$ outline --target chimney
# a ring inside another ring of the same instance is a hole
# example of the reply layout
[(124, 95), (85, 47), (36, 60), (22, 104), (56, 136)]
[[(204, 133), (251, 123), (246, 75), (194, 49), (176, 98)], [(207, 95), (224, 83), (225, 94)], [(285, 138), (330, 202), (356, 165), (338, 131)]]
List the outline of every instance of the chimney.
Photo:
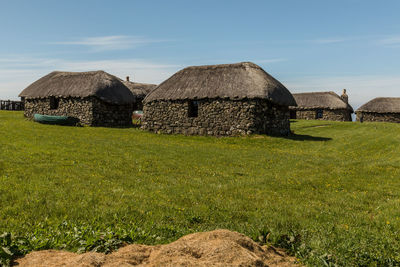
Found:
[(126, 81), (129, 82), (129, 78), (131, 77), (127, 76), (126, 77)]
[(344, 102), (348, 104), (348, 95), (346, 93), (346, 89), (343, 89), (343, 94), (342, 92), (341, 98)]

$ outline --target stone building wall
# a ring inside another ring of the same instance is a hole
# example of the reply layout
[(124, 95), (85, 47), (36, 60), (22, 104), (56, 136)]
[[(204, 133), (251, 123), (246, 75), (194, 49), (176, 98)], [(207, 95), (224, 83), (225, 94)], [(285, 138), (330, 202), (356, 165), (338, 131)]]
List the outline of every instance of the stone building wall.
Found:
[(142, 129), (158, 132), (167, 133), (176, 133), (190, 135), (206, 135), (221, 136), (240, 135), (258, 133), (289, 135), (290, 131), (289, 112), (288, 107), (282, 107), (272, 104), (266, 100), (229, 100), (217, 99), (211, 100), (199, 100), (198, 117), (189, 117), (189, 101), (178, 100), (176, 101), (153, 101), (144, 105), (144, 115), (142, 119)]
[(90, 98), (75, 98), (69, 97), (67, 98), (59, 98), (59, 104), (57, 109), (50, 109), (50, 98), (25, 99), (25, 110), (24, 115), (29, 118), (33, 118), (34, 114), (50, 115), (59, 116), (68, 116), (78, 118), (81, 124), (86, 125), (92, 125), (93, 117), (93, 104)]
[(24, 115), (29, 118), (32, 118), (35, 113), (46, 115), (65, 116), (73, 117), (78, 119), (82, 125), (93, 126), (130, 126), (132, 123), (132, 112), (133, 108), (132, 105), (111, 105), (104, 102), (95, 97), (78, 98), (76, 97), (69, 97), (65, 98), (58, 98), (58, 109), (50, 109), (50, 98), (25, 99), (25, 108)]
[(290, 117), (289, 108), (286, 106), (282, 106), (276, 105), (266, 100), (256, 100), (255, 106), (256, 106), (255, 110), (254, 121), (255, 121), (253, 129), (249, 129), (254, 133), (268, 134), (279, 135), (290, 135)]
[(122, 105), (110, 104), (102, 101), (94, 97), (93, 102), (93, 117), (92, 126), (120, 127), (127, 127), (132, 125), (133, 104)]
[(351, 114), (350, 110), (344, 109), (334, 109), (336, 110), (328, 109), (322, 109), (323, 113), (323, 114), (322, 118), (317, 118), (317, 110), (319, 109), (304, 109), (300, 110), (296, 110), (296, 119), (316, 120), (320, 120), (341, 121), (352, 121)]
[(357, 121), (360, 121), (360, 118), (362, 115), (364, 123), (365, 122), (387, 122), (400, 123), (400, 113), (382, 113), (364, 112), (357, 112)]

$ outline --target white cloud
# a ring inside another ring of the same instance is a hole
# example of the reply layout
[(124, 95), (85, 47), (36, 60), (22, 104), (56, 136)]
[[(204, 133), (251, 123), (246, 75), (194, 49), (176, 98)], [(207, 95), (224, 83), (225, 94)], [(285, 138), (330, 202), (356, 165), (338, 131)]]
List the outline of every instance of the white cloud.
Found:
[(248, 62), (253, 62), (257, 64), (262, 64), (275, 63), (287, 61), (289, 60), (285, 58), (280, 58), (260, 59), (249, 59), (243, 58), (229, 59), (217, 58), (215, 59), (201, 59), (193, 60), (189, 62), (189, 65), (198, 65), (221, 64), (225, 64), (241, 62), (245, 61)]
[(392, 47), (396, 47), (400, 46), (400, 36), (394, 36), (390, 37), (384, 38), (378, 41), (379, 44), (386, 46)]
[(309, 40), (307, 41), (316, 44), (322, 44), (320, 45), (329, 44), (333, 44), (349, 42), (354, 42), (361, 41), (364, 43), (370, 43), (382, 38), (382, 36), (374, 35), (359, 35), (359, 36), (333, 37), (328, 37), (320, 38)]
[(0, 58), (0, 99), (17, 99), (18, 94), (27, 86), (36, 80), (54, 70), (67, 71), (80, 71), (103, 70), (121, 78), (129, 75), (132, 81), (151, 83), (159, 83), (166, 79), (182, 67), (179, 65), (161, 63), (137, 59), (108, 60), (78, 61), (59, 59), (53, 59), (26, 57), (20, 57), (12, 58), (9, 57), (5, 58)]
[(359, 36), (330, 38), (323, 38), (310, 40), (311, 43), (318, 44), (331, 44), (347, 42), (352, 41), (362, 41), (365, 43), (389, 47), (400, 47), (400, 36), (398, 35), (385, 36), (381, 35), (368, 35), (364, 36)]
[(258, 64), (263, 64), (274, 63), (288, 61), (287, 59), (283, 58), (273, 58), (271, 59), (263, 59), (257, 60), (259, 59), (249, 60), (253, 62), (254, 62)]
[(313, 43), (322, 44), (328, 44), (344, 42), (350, 39), (346, 38), (324, 38), (322, 39), (318, 39), (312, 40)]
[(88, 47), (94, 51), (98, 52), (102, 51), (119, 50), (134, 48), (139, 46), (166, 41), (167, 40), (159, 40), (151, 39), (139, 36), (114, 35), (112, 36), (88, 37), (73, 41), (50, 42), (49, 44), (62, 45), (75, 45)]
[(63, 70), (78, 71), (84, 71), (97, 70), (101, 69), (119, 77), (124, 77), (127, 75), (131, 77), (131, 80), (136, 80), (144, 82), (154, 83), (158, 83), (169, 77), (168, 74), (172, 75), (176, 71), (182, 67), (178, 65), (157, 63), (143, 60), (131, 59), (123, 59), (121, 60), (104, 60), (82, 61), (65, 61), (61, 62), (59, 69)]

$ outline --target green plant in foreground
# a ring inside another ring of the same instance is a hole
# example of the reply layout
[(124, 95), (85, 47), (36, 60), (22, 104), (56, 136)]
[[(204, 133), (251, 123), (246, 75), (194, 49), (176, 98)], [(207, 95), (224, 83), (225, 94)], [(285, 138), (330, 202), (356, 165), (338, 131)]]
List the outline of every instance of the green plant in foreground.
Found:
[(33, 248), (29, 246), (29, 242), (26, 238), (22, 237), (15, 237), (10, 233), (7, 232), (0, 235), (0, 266), (5, 264), (5, 266), (9, 265), (12, 259), (18, 256), (21, 256), (32, 250)]

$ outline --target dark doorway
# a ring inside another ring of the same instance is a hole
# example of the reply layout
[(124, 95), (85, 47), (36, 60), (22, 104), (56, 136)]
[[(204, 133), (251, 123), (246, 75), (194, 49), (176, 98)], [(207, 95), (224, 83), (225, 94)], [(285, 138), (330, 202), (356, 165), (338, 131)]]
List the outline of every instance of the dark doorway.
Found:
[(296, 111), (295, 110), (291, 110), (290, 113), (290, 119), (297, 119)]
[(316, 112), (316, 119), (322, 119), (323, 117), (323, 110), (322, 109), (318, 109)]
[(59, 105), (59, 99), (55, 97), (50, 97), (50, 109), (55, 110), (53, 109), (58, 109)]
[(198, 117), (198, 105), (199, 105), (198, 101), (189, 101), (188, 108), (188, 117)]

